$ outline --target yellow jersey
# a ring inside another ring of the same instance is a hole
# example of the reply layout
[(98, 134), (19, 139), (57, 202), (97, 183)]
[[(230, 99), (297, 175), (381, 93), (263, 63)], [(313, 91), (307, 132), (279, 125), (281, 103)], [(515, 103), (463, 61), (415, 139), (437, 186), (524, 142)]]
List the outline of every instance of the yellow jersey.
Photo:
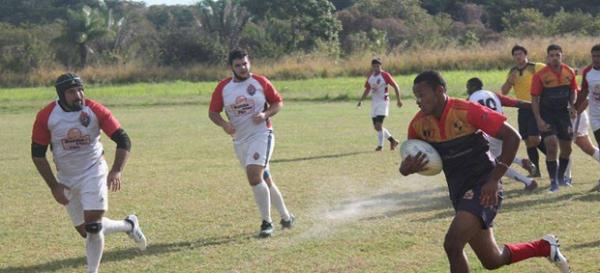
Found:
[(513, 88), (517, 99), (523, 100), (531, 102), (531, 87), (533, 75), (537, 72), (544, 68), (546, 65), (542, 63), (538, 63), (528, 62), (524, 68), (520, 69), (516, 66), (511, 69), (508, 74), (508, 78), (510, 78), (512, 74), (515, 74), (515, 80), (513, 84)]

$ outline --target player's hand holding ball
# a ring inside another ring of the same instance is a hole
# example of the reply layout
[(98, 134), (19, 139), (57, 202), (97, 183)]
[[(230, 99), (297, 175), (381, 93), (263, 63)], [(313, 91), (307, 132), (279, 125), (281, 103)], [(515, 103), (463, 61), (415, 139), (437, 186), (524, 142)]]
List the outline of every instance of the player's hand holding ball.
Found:
[(436, 175), (441, 172), (443, 167), (441, 158), (439, 154), (435, 149), (435, 148), (428, 143), (424, 141), (416, 139), (408, 139), (401, 144), (400, 151), (400, 155), (403, 160), (400, 167), (400, 173), (406, 176), (413, 173), (418, 173), (422, 175), (429, 176)]
[(401, 174), (405, 176), (425, 170), (425, 168), (428, 162), (427, 157), (424, 153), (419, 152), (415, 155), (408, 155), (402, 162), (399, 170)]

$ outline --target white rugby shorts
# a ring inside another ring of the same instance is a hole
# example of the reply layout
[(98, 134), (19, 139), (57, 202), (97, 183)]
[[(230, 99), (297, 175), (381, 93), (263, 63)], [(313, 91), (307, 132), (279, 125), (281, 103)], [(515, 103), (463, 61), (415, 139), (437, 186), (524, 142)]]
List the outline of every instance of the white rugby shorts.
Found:
[(108, 192), (107, 185), (108, 167), (106, 162), (103, 158), (99, 163), (87, 170), (83, 174), (73, 178), (63, 177), (59, 178), (60, 183), (66, 185), (71, 189), (65, 190), (65, 194), (69, 201), (66, 207), (67, 212), (74, 226), (78, 226), (84, 223), (84, 210), (101, 210), (106, 211), (108, 208)]
[(242, 167), (246, 168), (245, 167), (249, 165), (258, 165), (262, 166), (267, 167), (273, 151), (275, 142), (273, 133), (270, 131), (264, 131), (266, 132), (257, 134), (242, 142), (234, 142), (234, 149), (238, 159)]
[(372, 103), (371, 113), (371, 117), (384, 116), (388, 116), (389, 112), (389, 102), (385, 101), (387, 102), (384, 102)]

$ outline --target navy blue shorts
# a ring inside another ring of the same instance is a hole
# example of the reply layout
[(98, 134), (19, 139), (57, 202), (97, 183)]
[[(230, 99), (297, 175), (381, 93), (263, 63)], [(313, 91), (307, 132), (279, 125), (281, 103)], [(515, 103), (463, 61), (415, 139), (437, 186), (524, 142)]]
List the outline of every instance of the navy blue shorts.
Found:
[(551, 111), (542, 111), (540, 114), (542, 118), (546, 123), (550, 125), (550, 130), (542, 133), (542, 137), (548, 137), (546, 136), (556, 135), (558, 139), (563, 140), (573, 140), (573, 130), (570, 116), (568, 112), (558, 111), (553, 112)]
[(383, 123), (384, 120), (386, 116), (382, 115), (379, 115), (372, 118), (372, 120), (373, 124), (378, 123)]
[(495, 206), (487, 208), (480, 204), (480, 200), (481, 188), (484, 184), (479, 184), (472, 189), (467, 191), (463, 196), (463, 197), (453, 203), (456, 212), (461, 211), (465, 211), (470, 213), (481, 219), (483, 229), (487, 229), (493, 226), (493, 221), (501, 207), (501, 205), (503, 198), (503, 193), (502, 184), (500, 184), (500, 189), (498, 193), (498, 204)]
[(518, 109), (518, 121), (519, 133), (524, 141), (530, 136), (540, 136), (540, 134), (535, 117), (531, 109)]

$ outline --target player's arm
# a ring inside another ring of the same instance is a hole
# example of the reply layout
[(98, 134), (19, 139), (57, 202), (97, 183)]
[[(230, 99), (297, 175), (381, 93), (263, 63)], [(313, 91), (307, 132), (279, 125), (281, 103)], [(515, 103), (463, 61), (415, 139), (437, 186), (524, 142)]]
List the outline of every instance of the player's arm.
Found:
[(502, 152), (496, 160), (496, 166), (491, 171), (489, 180), (483, 185), (480, 200), (481, 204), (486, 207), (490, 207), (496, 205), (498, 202), (498, 197), (497, 195), (499, 187), (499, 182), (501, 178), (505, 173), (514, 159), (516, 155), (520, 141), (519, 135), (513, 127), (506, 122), (503, 122), (501, 126), (493, 136), (498, 139), (502, 140)]
[(512, 69), (509, 73), (508, 77), (504, 84), (502, 85), (501, 90), (501, 91), (503, 95), (507, 95), (511, 89), (514, 85), (515, 79), (516, 79), (516, 75)]
[(365, 87), (364, 91), (362, 95), (357, 104), (358, 108), (359, 107), (362, 105), (362, 101), (366, 99), (369, 93), (370, 89), (371, 88)]
[(384, 78), (387, 84), (391, 85), (393, 88), (396, 96), (397, 102), (397, 106), (401, 108), (402, 104), (400, 93), (400, 89), (398, 84), (397, 83), (389, 73), (386, 72), (382, 75), (384, 75)]
[(117, 145), (114, 161), (111, 169), (108, 175), (107, 181), (109, 190), (116, 191), (120, 190), (121, 180), (121, 175), (127, 162), (131, 148), (131, 142), (129, 137), (123, 128), (118, 128), (110, 137)]
[(253, 118), (254, 122), (257, 123), (265, 122), (267, 120), (271, 117), (275, 115), (280, 111), (283, 106), (283, 102), (281, 101), (270, 102), (268, 108), (262, 112), (256, 113)]
[(540, 107), (541, 95), (543, 91), (543, 87), (542, 82), (537, 72), (532, 79), (531, 93), (532, 101), (532, 106), (531, 104), (533, 114), (537, 124), (539, 130), (543, 132), (549, 130), (549, 126), (542, 118), (540, 112)]
[(220, 113), (221, 112), (215, 112), (209, 111), (209, 119), (215, 124), (222, 128), (227, 134), (232, 135), (235, 133), (235, 129), (233, 125), (229, 122), (224, 119), (223, 118)]
[(570, 88), (571, 90), (569, 100), (569, 110), (571, 117), (571, 118), (575, 118), (577, 114), (577, 110), (575, 106), (575, 104), (577, 100), (579, 87), (578, 86), (575, 78), (575, 74), (574, 72), (572, 79), (571, 77)]
[(581, 89), (578, 94), (577, 99), (575, 103), (575, 109), (577, 109), (577, 112), (580, 113), (584, 111), (587, 108), (588, 104), (589, 86), (587, 82), (587, 72), (588, 72), (590, 68), (589, 67), (585, 69), (584, 68), (581, 84)]
[(49, 145), (42, 145), (32, 141), (31, 148), (32, 160), (38, 172), (42, 177), (50, 189), (53, 196), (57, 202), (63, 205), (68, 204), (69, 200), (65, 197), (64, 191), (66, 187), (58, 182), (54, 174), (46, 157), (46, 153)]
[(500, 100), (502, 106), (507, 107), (512, 107), (522, 109), (531, 109), (531, 103), (526, 101), (515, 99), (511, 97), (496, 93), (496, 94)]

